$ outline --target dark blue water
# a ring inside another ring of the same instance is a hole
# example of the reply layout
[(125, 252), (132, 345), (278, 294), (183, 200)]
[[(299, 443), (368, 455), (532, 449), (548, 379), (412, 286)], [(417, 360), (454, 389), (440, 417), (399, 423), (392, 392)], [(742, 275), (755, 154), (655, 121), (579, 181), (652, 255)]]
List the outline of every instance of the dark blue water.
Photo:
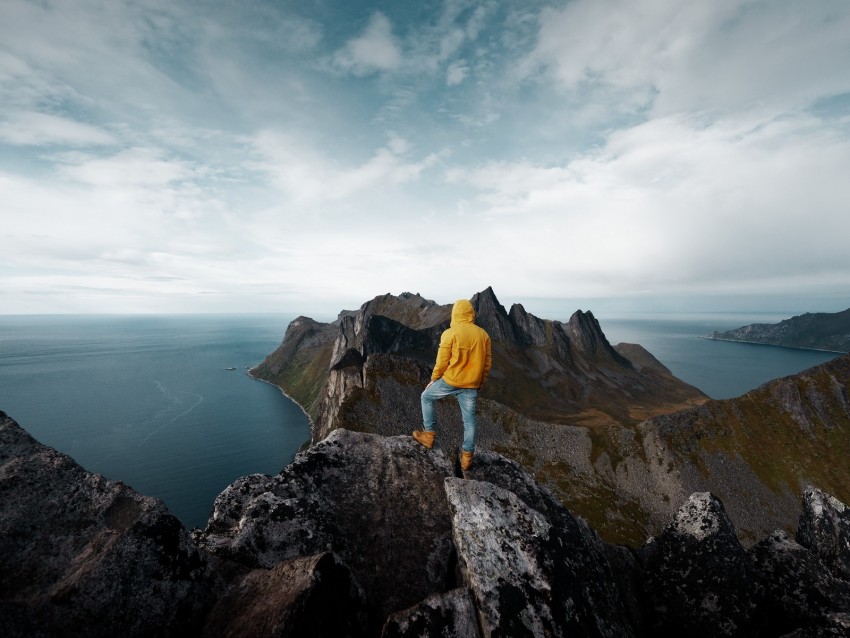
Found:
[[(309, 438), (309, 423), (299, 407), (270, 385), (248, 378), (245, 367), (257, 364), (278, 346), (291, 316), (204, 316), (106, 317), (98, 316), (0, 317), (0, 407), (40, 441), (70, 455), (87, 469), (127, 483), (141, 493), (161, 498), (188, 527), (204, 526), (215, 496), (237, 477), (253, 473), (276, 474), (291, 460), (296, 450)], [(610, 342), (640, 343), (678, 376), (715, 398), (735, 397), (773, 378), (792, 374), (832, 358), (834, 354), (705, 340), (698, 337), (750, 323), (779, 321), (782, 317), (747, 315), (656, 316), (598, 319)]]
[(299, 407), (273, 386), (247, 377), (246, 366), (255, 365), (278, 346), (290, 317), (258, 316), (190, 316), (124, 317), (76, 316), (0, 317), (0, 407), (40, 441), (70, 455), (86, 469), (129, 484), (139, 492), (160, 498), (189, 527), (205, 525), (215, 496), (237, 477), (253, 473), (276, 473), (289, 463), (298, 447), (309, 438), (309, 422)]
[(720, 313), (695, 315), (647, 315), (640, 317), (607, 319), (598, 318), (603, 331), (612, 345), (621, 342), (638, 343), (648, 350), (678, 377), (701, 390), (712, 398), (721, 399), (736, 397), (768, 381), (797, 373), (841, 355), (833, 353), (701, 339), (712, 332), (729, 330), (754, 323), (775, 323), (787, 317), (763, 314)]

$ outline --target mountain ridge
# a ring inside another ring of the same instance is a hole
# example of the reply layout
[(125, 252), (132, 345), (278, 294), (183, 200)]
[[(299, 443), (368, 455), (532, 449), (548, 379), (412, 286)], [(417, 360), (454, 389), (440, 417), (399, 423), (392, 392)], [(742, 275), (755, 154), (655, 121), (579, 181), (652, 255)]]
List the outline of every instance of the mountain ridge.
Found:
[[(608, 342), (592, 312), (576, 311), (566, 323), (539, 319), (516, 303), (506, 312), (490, 287), (469, 298), (476, 310), (476, 323), (489, 332), (493, 346), (493, 370), (481, 398), (496, 400), (533, 418), (570, 422), (593, 420), (636, 424), (648, 414), (696, 404), (709, 399), (703, 393), (676, 378), (662, 365), (644, 365), (653, 358), (635, 343), (629, 346), (631, 354), (645, 362), (639, 368)], [(441, 332), (449, 326), (451, 307), (406, 292), (401, 296), (383, 295), (364, 303), (358, 311), (342, 311), (337, 320), (327, 325), (300, 317), (288, 326), (281, 346), (252, 371), (253, 376), (276, 384), (303, 406), (314, 421), (313, 444), (328, 434), (335, 427), (337, 410), (355, 388), (364, 388), (363, 367), (371, 355), (395, 355), (427, 366), (432, 365)], [(305, 325), (317, 340), (303, 345)], [(318, 401), (319, 387), (324, 386), (324, 400)]]

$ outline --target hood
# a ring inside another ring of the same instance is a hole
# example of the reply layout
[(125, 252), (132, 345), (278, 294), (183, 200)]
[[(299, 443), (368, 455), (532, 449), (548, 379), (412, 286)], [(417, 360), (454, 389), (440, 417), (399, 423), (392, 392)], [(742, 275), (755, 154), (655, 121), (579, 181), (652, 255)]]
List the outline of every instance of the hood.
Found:
[(470, 323), (474, 322), (475, 316), (475, 311), (470, 301), (463, 299), (455, 302), (452, 309), (451, 320), (451, 324), (454, 325), (457, 323)]

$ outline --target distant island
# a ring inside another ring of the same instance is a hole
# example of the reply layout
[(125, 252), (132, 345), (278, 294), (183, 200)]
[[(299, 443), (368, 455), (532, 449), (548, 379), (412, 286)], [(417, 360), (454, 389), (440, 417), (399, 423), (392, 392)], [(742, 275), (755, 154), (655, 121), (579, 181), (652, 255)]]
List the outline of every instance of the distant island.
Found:
[(721, 332), (716, 331), (706, 338), (717, 340), (722, 340), (836, 352), (845, 353), (850, 352), (850, 307), (846, 310), (835, 313), (807, 313), (787, 319), (775, 324), (755, 323), (732, 330)]

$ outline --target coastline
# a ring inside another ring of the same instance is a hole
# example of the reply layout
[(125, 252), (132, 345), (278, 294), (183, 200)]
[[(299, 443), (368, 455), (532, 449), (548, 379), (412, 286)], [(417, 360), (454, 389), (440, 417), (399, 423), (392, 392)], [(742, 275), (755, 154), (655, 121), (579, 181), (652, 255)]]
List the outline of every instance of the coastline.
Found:
[(253, 366), (245, 374), (254, 380), (269, 384), (276, 388), (288, 399), (298, 406), (299, 408), (306, 417), (310, 425), (311, 439), (312, 441), (312, 434), (314, 427), (314, 423), (312, 419), (300, 403), (285, 392), (283, 388), (269, 381), (257, 377), (253, 375)]
[(848, 352), (825, 349), (787, 345), (735, 339), (715, 337), (713, 336), (701, 335), (697, 338), (708, 340), (755, 345), (759, 345), (766, 346), (789, 349), (837, 354), (842, 355), (848, 354)]

